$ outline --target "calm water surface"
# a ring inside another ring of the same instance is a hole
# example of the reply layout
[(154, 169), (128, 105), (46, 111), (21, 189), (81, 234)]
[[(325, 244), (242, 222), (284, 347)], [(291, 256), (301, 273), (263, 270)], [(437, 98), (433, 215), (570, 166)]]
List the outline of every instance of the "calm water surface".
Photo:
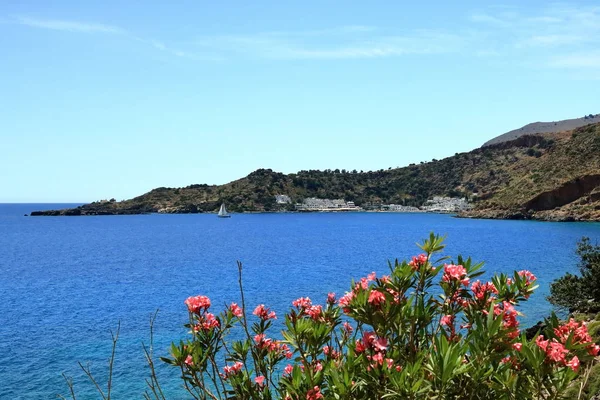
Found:
[[(183, 301), (190, 295), (207, 294), (216, 306), (238, 300), (236, 259), (243, 261), (248, 306), (263, 302), (281, 313), (299, 296), (309, 296), (323, 302), (328, 292), (342, 293), (348, 289), (350, 279), (361, 277), (372, 271), (387, 273), (387, 260), (407, 257), (419, 253), (414, 244), (432, 232), (448, 235), (446, 254), (454, 257), (458, 254), (469, 255), (478, 261), (485, 261), (488, 273), (528, 268), (539, 277), (540, 289), (522, 309), (526, 315), (524, 324), (533, 323), (547, 315), (551, 308), (545, 300), (550, 282), (566, 272), (575, 270), (575, 242), (584, 235), (600, 241), (600, 223), (553, 223), (454, 219), (449, 215), (373, 213), (337, 214), (263, 214), (235, 215), (229, 219), (219, 219), (212, 215), (153, 215), (85, 217), (23, 217), (32, 210), (60, 208), (68, 205), (30, 205), (0, 204), (0, 399), (49, 399), (68, 392), (60, 373), (72, 375), (80, 399), (97, 398), (77, 367), (77, 361), (90, 364), (93, 372), (103, 379), (110, 350), (110, 330), (121, 324), (121, 337), (117, 350), (114, 399), (141, 398), (147, 373), (141, 348), (141, 341), (149, 342), (149, 315), (160, 308), (156, 325), (155, 352), (166, 356), (168, 343), (186, 335), (182, 326), (187, 316)], [(172, 369), (160, 368), (170, 399), (185, 398)]]

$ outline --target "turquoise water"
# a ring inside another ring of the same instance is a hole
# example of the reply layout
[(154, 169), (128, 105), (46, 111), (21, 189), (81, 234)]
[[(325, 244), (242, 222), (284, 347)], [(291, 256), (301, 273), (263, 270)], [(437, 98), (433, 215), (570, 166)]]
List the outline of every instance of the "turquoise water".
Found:
[[(386, 273), (388, 259), (405, 258), (418, 253), (415, 243), (433, 232), (448, 235), (446, 255), (471, 255), (476, 261), (486, 261), (486, 271), (495, 272), (529, 269), (539, 277), (540, 288), (522, 310), (526, 315), (525, 323), (534, 323), (549, 313), (550, 307), (545, 299), (550, 281), (575, 268), (575, 242), (584, 235), (600, 241), (600, 223), (553, 223), (456, 219), (448, 215), (373, 213), (335, 214), (238, 214), (229, 219), (219, 219), (214, 215), (153, 215), (85, 217), (23, 217), (32, 210), (59, 208), (61, 205), (1, 205), (0, 210), (0, 399), (49, 399), (68, 392), (60, 373), (73, 376), (79, 399), (96, 398), (76, 363), (90, 363), (93, 372), (103, 379), (110, 350), (110, 331), (121, 321), (121, 337), (117, 350), (114, 399), (141, 398), (147, 373), (140, 343), (149, 339), (149, 317), (156, 309), (160, 310), (156, 324), (155, 353), (166, 356), (168, 344), (186, 334), (182, 326), (187, 316), (183, 301), (190, 295), (207, 294), (215, 305), (238, 301), (236, 260), (243, 260), (248, 306), (264, 303), (282, 313), (296, 297), (307, 296), (324, 301), (328, 292), (344, 293), (351, 280), (371, 272)], [(161, 368), (169, 398), (185, 398), (174, 370)]]

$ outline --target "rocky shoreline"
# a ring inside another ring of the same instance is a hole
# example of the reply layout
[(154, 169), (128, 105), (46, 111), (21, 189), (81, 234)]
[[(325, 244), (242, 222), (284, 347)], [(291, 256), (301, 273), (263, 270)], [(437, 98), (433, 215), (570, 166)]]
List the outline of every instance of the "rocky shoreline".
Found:
[[(487, 219), (506, 220), (530, 220), (552, 222), (600, 222), (600, 212), (592, 214), (587, 214), (579, 215), (559, 210), (541, 211), (534, 211), (487, 209), (479, 210), (475, 209), (471, 210), (460, 211), (454, 215), (458, 218)], [(171, 207), (158, 209), (151, 207), (121, 208), (110, 208), (90, 207), (90, 205), (86, 205), (71, 209), (35, 211), (30, 212), (30, 216), (99, 216), (122, 215), (167, 214), (186, 214), (207, 213), (212, 214), (216, 212), (199, 210), (189, 207)], [(448, 211), (436, 210), (420, 210), (413, 212), (430, 213), (440, 213), (445, 214), (449, 213)], [(309, 211), (287, 211), (270, 211), (266, 213), (288, 213), (292, 212), (299, 213), (305, 213)], [(353, 211), (356, 212), (403, 212), (401, 211)], [(264, 211), (245, 211), (244, 213), (265, 213)]]
[(560, 210), (547, 210), (543, 211), (523, 210), (508, 210), (486, 209), (474, 210), (458, 213), (455, 217), (462, 218), (485, 219), (510, 220), (530, 220), (550, 222), (600, 222), (600, 212), (596, 213), (590, 213), (578, 214)]

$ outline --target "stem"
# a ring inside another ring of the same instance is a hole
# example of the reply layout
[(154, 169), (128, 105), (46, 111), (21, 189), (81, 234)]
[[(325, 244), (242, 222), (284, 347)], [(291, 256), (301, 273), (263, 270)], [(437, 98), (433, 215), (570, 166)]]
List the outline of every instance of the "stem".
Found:
[[(65, 380), (70, 392), (72, 399), (72, 400), (76, 400), (76, 396), (74, 390), (74, 386), (73, 381), (71, 377), (67, 377), (63, 372), (61, 375)], [(63, 395), (62, 397), (61, 395), (60, 397), (64, 399)]]
[[(161, 388), (157, 377), (153, 360), (153, 334), (154, 330), (153, 326), (159, 311), (158, 308), (152, 317), (151, 315), (150, 322), (150, 345), (148, 349), (143, 342), (142, 344), (143, 349), (146, 359), (147, 363), (150, 369), (151, 373), (150, 381), (146, 380), (148, 386), (154, 395), (157, 400), (165, 400), (165, 397)], [(149, 396), (146, 397), (149, 399)]]
[[(242, 269), (243, 267), (241, 262), (237, 260), (238, 272), (238, 280), (240, 291), (241, 296), (242, 312), (242, 324), (248, 340), (252, 344), (252, 339), (250, 334), (248, 328), (246, 313), (245, 300), (242, 279)], [(251, 350), (253, 361), (254, 366), (254, 370), (257, 371), (257, 367), (256, 358), (253, 350)]]
[(115, 355), (116, 351), (116, 347), (120, 331), (120, 320), (115, 334), (113, 334), (111, 330), (111, 335), (113, 343), (111, 357), (109, 363), (109, 374), (107, 386), (107, 400), (110, 400), (111, 394), (112, 385), (113, 369)]

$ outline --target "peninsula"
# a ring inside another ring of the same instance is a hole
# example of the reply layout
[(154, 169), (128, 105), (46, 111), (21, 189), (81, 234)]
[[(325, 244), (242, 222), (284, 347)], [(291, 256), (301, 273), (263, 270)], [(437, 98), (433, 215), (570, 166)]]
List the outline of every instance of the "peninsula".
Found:
[[(46, 211), (32, 211), (31, 216), (116, 215), (150, 213), (191, 213), (216, 212), (223, 201), (231, 212), (256, 212), (295, 211), (298, 204), (309, 210), (321, 199), (340, 199), (348, 209), (378, 207), (382, 210), (409, 210), (413, 207), (427, 207), (427, 202), (436, 197), (465, 198), (470, 203), (460, 211), (459, 216), (477, 218), (526, 219), (561, 221), (600, 221), (600, 115), (590, 114), (580, 120), (557, 121), (551, 125), (555, 130), (513, 136), (505, 134), (489, 141), (483, 147), (438, 160), (378, 171), (308, 170), (285, 174), (266, 169), (259, 169), (240, 179), (223, 185), (196, 184), (181, 188), (157, 188), (143, 195), (125, 201), (105, 200), (95, 202), (71, 209)], [(554, 131), (562, 126), (579, 126), (570, 130)]]

